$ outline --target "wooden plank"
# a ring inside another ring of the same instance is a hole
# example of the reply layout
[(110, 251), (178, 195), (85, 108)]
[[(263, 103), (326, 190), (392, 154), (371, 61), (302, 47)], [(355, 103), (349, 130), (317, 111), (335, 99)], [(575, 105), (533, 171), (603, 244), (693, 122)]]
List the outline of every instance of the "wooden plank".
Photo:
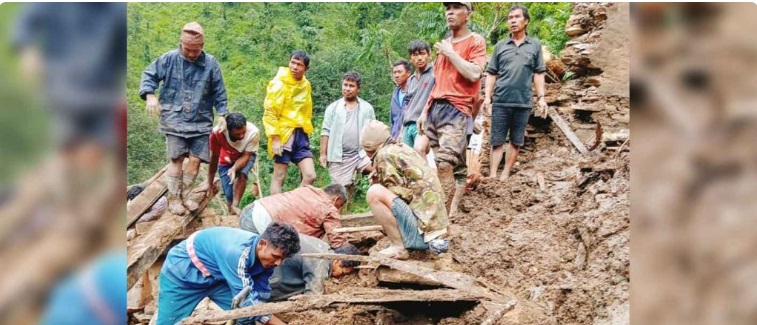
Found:
[[(184, 216), (179, 216), (166, 211), (156, 223), (152, 227), (149, 233), (137, 238), (132, 246), (127, 248), (128, 263), (127, 272), (127, 290), (134, 286), (136, 282), (159, 257), (165, 251), (168, 246), (177, 236), (181, 235), (185, 228), (209, 203), (210, 199), (204, 196), (204, 192), (198, 192), (195, 197), (202, 195), (202, 199), (197, 210)], [(217, 181), (213, 185), (217, 190), (220, 183)]]
[(470, 301), (480, 301), (486, 297), (475, 296), (469, 293), (454, 289), (414, 290), (368, 289), (364, 289), (350, 294), (304, 295), (296, 296), (287, 301), (272, 303), (266, 303), (254, 306), (228, 311), (209, 311), (187, 318), (176, 324), (205, 324), (213, 322), (226, 321), (241, 318), (271, 314), (275, 314), (325, 308), (341, 303), (358, 304), (377, 304), (397, 302), (408, 302), (412, 301), (425, 302)]
[(152, 227), (157, 221), (149, 221), (147, 222), (140, 222), (136, 223), (135, 228), (137, 236), (142, 235), (148, 233), (149, 231)]
[(581, 154), (587, 154), (588, 150), (576, 135), (571, 129), (567, 123), (552, 106), (548, 111), (551, 118), (565, 135), (568, 139), (576, 148)]
[(140, 194), (127, 204), (127, 228), (131, 227), (138, 219), (143, 214), (167, 191), (167, 185), (164, 178), (167, 167), (165, 167), (150, 179), (154, 180), (149, 183)]
[(376, 269), (377, 277), (379, 282), (402, 284), (418, 284), (430, 286), (441, 286), (441, 284), (435, 281), (432, 281), (416, 275), (404, 272), (389, 268), (385, 266), (383, 266)]
[(341, 223), (342, 227), (355, 227), (362, 226), (375, 225), (376, 223), (373, 217), (372, 213), (368, 212), (368, 213), (355, 214), (351, 215), (344, 215), (341, 219)]
[[(220, 216), (213, 214), (206, 215), (202, 215), (198, 218), (196, 218), (191, 222), (187, 226), (183, 233), (176, 239), (184, 239), (193, 233), (199, 230), (205, 229), (211, 227), (228, 227), (239, 228), (239, 216), (233, 215), (228, 215)], [(210, 209), (206, 209), (205, 213)]]
[(446, 286), (473, 294), (473, 295), (486, 297), (490, 300), (495, 301), (507, 301), (515, 299), (513, 294), (500, 292), (495, 293), (485, 288), (478, 285), (479, 281), (469, 275), (461, 273), (448, 271), (439, 271), (424, 267), (413, 261), (402, 261), (379, 255), (368, 256), (326, 253), (302, 253), (301, 257), (319, 258), (326, 259), (349, 260), (372, 263), (382, 264), (398, 270), (416, 275), (428, 280), (440, 283)]
[(379, 231), (383, 230), (383, 227), (379, 225), (369, 225), (371, 226), (353, 227), (348, 227), (336, 228), (332, 231), (335, 233), (351, 233), (355, 232), (374, 231)]
[(503, 305), (497, 305), (490, 303), (485, 304), (486, 308), (490, 310), (489, 316), (481, 322), (481, 325), (493, 325), (506, 314), (506, 313), (514, 308), (516, 304), (513, 300), (510, 302)]

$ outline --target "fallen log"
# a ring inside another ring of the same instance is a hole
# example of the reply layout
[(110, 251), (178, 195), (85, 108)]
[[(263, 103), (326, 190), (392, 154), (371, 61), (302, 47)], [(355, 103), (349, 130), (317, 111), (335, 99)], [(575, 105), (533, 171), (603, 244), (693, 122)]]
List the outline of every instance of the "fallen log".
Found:
[(576, 148), (581, 154), (586, 154), (589, 152), (581, 141), (571, 129), (567, 123), (552, 106), (548, 109), (548, 113), (551, 118), (565, 135), (568, 139)]
[(168, 167), (165, 167), (151, 178), (148, 184), (139, 195), (127, 204), (127, 228), (131, 227), (139, 218), (143, 214), (167, 191), (167, 185), (163, 177)]
[[(198, 193), (195, 197), (201, 195), (202, 199), (197, 210), (184, 216), (178, 216), (166, 211), (156, 223), (152, 225), (149, 232), (139, 237), (135, 240), (134, 244), (127, 248), (128, 263), (127, 270), (127, 290), (133, 287), (136, 282), (159, 257), (176, 237), (181, 235), (187, 225), (207, 206), (210, 201), (203, 193)], [(219, 183), (217, 180), (213, 185), (216, 190), (219, 186)]]
[(485, 297), (490, 300), (495, 301), (507, 301), (515, 299), (512, 294), (495, 293), (479, 285), (478, 280), (469, 275), (461, 273), (448, 271), (439, 271), (424, 267), (416, 262), (410, 261), (402, 261), (378, 255), (369, 256), (325, 253), (305, 253), (300, 255), (304, 257), (328, 259), (347, 260), (381, 264), (408, 273), (416, 275), (427, 280), (439, 283), (445, 286), (467, 292), (473, 295)]
[(353, 227), (348, 227), (336, 228), (332, 231), (335, 233), (351, 233), (355, 232), (372, 231), (379, 231), (383, 230), (383, 227), (379, 225), (369, 225), (371, 226)]
[(202, 324), (270, 314), (297, 312), (306, 310), (326, 308), (338, 303), (361, 304), (377, 304), (397, 302), (440, 302), (469, 301), (473, 302), (482, 300), (486, 298), (458, 290), (451, 289), (417, 290), (365, 289), (348, 294), (306, 295), (294, 296), (287, 301), (262, 304), (229, 311), (210, 311), (186, 318), (177, 324), (187, 325), (192, 324)]

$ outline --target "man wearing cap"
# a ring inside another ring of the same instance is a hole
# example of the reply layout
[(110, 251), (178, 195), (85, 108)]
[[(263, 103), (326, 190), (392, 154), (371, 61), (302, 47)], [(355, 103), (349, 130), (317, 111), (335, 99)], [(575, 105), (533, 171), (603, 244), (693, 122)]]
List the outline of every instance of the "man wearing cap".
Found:
[[(179, 215), (198, 209), (198, 204), (189, 199), (189, 193), (198, 173), (201, 162), (209, 163), (209, 135), (213, 127), (213, 106), (219, 116), (217, 129), (225, 131), (225, 117), (228, 113), (226, 92), (219, 63), (213, 56), (204, 52), (204, 33), (202, 28), (196, 21), (185, 25), (182, 30), (179, 47), (162, 55), (148, 66), (143, 73), (139, 95), (146, 103), (148, 112), (153, 115), (160, 114), (160, 130), (166, 135), (167, 151), (170, 161), (167, 176), (169, 212)], [(182, 164), (186, 157), (190, 158), (186, 170), (182, 171)], [(159, 98), (154, 95), (162, 81)]]
[(372, 120), (362, 130), (361, 143), (368, 156), (372, 159), (379, 184), (372, 185), (365, 196), (375, 218), (391, 241), (391, 245), (379, 253), (399, 260), (408, 258), (408, 249), (425, 250), (429, 249), (429, 243), (445, 235), (449, 224), (448, 215), (444, 205), (444, 197), (441, 185), (436, 174), (416, 151), (405, 144), (391, 139), (389, 128), (380, 121)]
[(276, 75), (268, 84), (264, 104), (263, 122), (268, 142), (268, 155), (274, 159), (274, 173), (272, 178), (270, 194), (281, 194), (289, 163), (293, 163), (297, 165), (302, 175), (300, 186), (312, 185), (316, 177), (315, 168), (310, 147), (309, 135), (313, 132), (312, 113), (311, 85), (305, 74), (309, 68), (310, 58), (307, 53), (301, 50), (296, 50), (291, 53), (288, 67), (280, 67)]
[(486, 44), (484, 38), (480, 35), (470, 32), (467, 25), (470, 19), (472, 6), (470, 2), (445, 2), (447, 25), (451, 32), (451, 36), (433, 45), (438, 54), (434, 67), (435, 83), (426, 106), (418, 121), (418, 132), (427, 136), (431, 147), (435, 152), (437, 169), (450, 213), (455, 214), (460, 200), (464, 192), (465, 180), (467, 176), (465, 157), (466, 140), (468, 121), (472, 116), (475, 102), (480, 88), (480, 80), (486, 58)]
[(498, 167), (504, 153), (505, 139), (509, 132), (509, 147), (505, 161), (505, 166), (500, 179), (504, 181), (508, 178), (512, 167), (517, 160), (519, 149), (524, 143), (525, 129), (532, 109), (532, 80), (535, 86), (537, 94), (537, 100), (541, 117), (546, 118), (548, 107), (544, 98), (545, 90), (545, 77), (546, 69), (543, 58), (540, 42), (536, 39), (528, 36), (526, 30), (530, 17), (526, 8), (521, 5), (515, 5), (509, 9), (508, 22), (511, 33), (509, 37), (497, 44), (486, 71), (487, 75), (485, 86), (484, 107), (492, 113), (490, 142), (492, 146), (490, 164), (490, 177), (496, 177)]

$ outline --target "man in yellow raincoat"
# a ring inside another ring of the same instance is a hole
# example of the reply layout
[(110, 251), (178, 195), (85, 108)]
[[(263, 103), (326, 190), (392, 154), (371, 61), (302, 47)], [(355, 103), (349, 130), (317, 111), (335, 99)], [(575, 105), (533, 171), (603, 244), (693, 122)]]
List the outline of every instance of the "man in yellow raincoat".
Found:
[(294, 50), (290, 56), (289, 67), (280, 67), (278, 73), (268, 84), (264, 107), (263, 123), (268, 140), (268, 155), (274, 158), (274, 173), (271, 186), (270, 194), (281, 193), (289, 163), (296, 164), (302, 174), (302, 180), (300, 186), (312, 185), (316, 177), (310, 146), (309, 135), (313, 132), (312, 113), (311, 84), (304, 75), (309, 68), (310, 58), (306, 52), (299, 50)]

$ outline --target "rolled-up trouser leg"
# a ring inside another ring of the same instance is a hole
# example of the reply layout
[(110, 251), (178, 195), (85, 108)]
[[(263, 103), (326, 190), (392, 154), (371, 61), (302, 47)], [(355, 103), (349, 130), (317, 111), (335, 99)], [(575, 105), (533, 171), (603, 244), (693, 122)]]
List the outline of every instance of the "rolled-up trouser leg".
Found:
[(451, 201), (455, 191), (455, 184), (464, 186), (467, 175), (467, 167), (465, 161), (465, 150), (467, 143), (466, 138), (467, 116), (446, 101), (435, 101), (431, 108), (429, 115), (428, 127), (425, 130), (432, 148), (436, 148), (435, 159), (437, 165), (439, 178), (446, 196), (447, 208), (449, 209)]

